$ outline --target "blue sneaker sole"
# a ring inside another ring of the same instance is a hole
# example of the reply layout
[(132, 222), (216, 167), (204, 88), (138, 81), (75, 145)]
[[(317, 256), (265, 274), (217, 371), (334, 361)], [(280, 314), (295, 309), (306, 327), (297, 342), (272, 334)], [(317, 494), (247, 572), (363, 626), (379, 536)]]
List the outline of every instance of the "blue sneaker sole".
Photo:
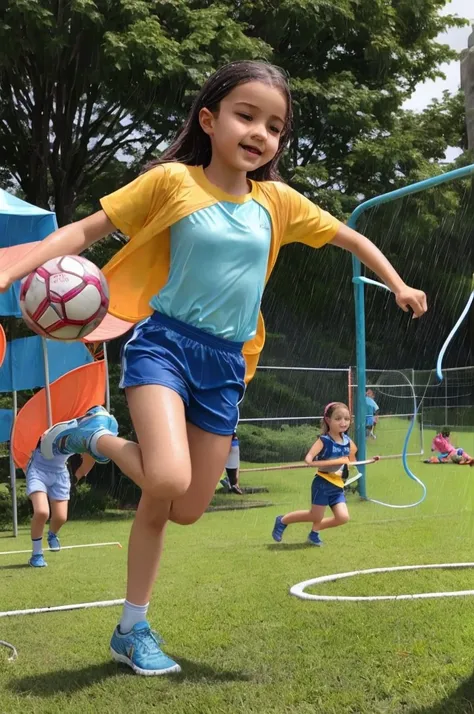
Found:
[(144, 676), (158, 676), (168, 674), (181, 672), (181, 668), (179, 664), (176, 663), (171, 667), (158, 670), (146, 670), (141, 668), (134, 664), (132, 660), (128, 657), (115, 651), (111, 645), (110, 647), (110, 651), (112, 658), (115, 662), (128, 665), (136, 674)]
[(61, 422), (60, 422), (49, 429), (44, 433), (41, 439), (40, 448), (41, 454), (47, 459), (51, 459), (54, 457), (53, 446), (55, 439), (68, 428), (73, 428), (77, 427), (77, 419)]

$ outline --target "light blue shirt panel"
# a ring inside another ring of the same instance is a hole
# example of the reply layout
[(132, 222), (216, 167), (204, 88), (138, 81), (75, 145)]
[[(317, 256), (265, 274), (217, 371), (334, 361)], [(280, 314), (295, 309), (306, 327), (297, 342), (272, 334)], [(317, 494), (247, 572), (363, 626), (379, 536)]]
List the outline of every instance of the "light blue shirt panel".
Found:
[(170, 271), (167, 284), (150, 302), (152, 309), (201, 329), (211, 334), (237, 342), (244, 342), (255, 337), (260, 306), (264, 288), (271, 238), (271, 221), (269, 213), (253, 199), (242, 203), (223, 201), (193, 213), (170, 227)]
[(371, 398), (366, 396), (366, 415), (369, 416), (374, 416), (377, 411), (379, 411), (379, 408), (376, 402)]

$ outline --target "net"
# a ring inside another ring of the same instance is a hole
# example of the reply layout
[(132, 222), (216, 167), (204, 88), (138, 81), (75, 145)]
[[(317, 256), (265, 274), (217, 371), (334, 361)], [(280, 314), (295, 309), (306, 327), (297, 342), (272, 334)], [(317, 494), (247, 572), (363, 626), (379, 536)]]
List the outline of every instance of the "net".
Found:
[(248, 462), (265, 464), (301, 461), (318, 435), (324, 408), (329, 402), (340, 401), (350, 406), (351, 393), (350, 384), (350, 369), (346, 368), (336, 369), (292, 367), (270, 367), (262, 366), (257, 369), (256, 376), (249, 385), (242, 408), (238, 431), (243, 458)]
[[(414, 383), (414, 371), (410, 369), (394, 370), (378, 370), (368, 369), (366, 389), (370, 390), (379, 409), (373, 430), (367, 429), (368, 442), (367, 447), (369, 456), (376, 453), (384, 458), (394, 458), (400, 456), (409, 426), (414, 417), (414, 399), (416, 395)], [(420, 413), (416, 417), (416, 422), (408, 446), (408, 454), (413, 455), (420, 455), (424, 453), (423, 438), (423, 422)], [(353, 385), (354, 399), (357, 385)]]

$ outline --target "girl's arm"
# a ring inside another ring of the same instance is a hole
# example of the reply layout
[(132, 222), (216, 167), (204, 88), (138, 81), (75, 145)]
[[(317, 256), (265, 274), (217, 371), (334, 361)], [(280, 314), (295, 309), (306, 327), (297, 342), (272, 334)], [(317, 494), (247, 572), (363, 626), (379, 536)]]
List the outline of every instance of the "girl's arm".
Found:
[(87, 453), (82, 454), (82, 463), (76, 471), (75, 475), (76, 479), (76, 482), (86, 477), (95, 464), (95, 460)]
[(71, 254), (79, 254), (96, 242), (116, 229), (105, 213), (101, 210), (82, 220), (60, 228), (41, 241), (37, 247), (16, 263), (0, 273), (0, 292), (6, 291), (12, 283), (26, 276), (33, 270), (50, 259)]
[(321, 452), (324, 447), (322, 440), (319, 437), (305, 456), (305, 461), (308, 465), (312, 465), (313, 462), (316, 456)]
[(350, 462), (355, 461), (356, 459), (356, 455), (358, 450), (356, 445), (351, 439), (350, 441), (350, 451), (349, 458)]
[(409, 306), (413, 311), (413, 318), (419, 317), (427, 311), (427, 300), (424, 292), (407, 286), (391, 264), (378, 248), (367, 238), (342, 223), (331, 244), (349, 251), (354, 255), (380, 278), (394, 294), (397, 304), (407, 313)]

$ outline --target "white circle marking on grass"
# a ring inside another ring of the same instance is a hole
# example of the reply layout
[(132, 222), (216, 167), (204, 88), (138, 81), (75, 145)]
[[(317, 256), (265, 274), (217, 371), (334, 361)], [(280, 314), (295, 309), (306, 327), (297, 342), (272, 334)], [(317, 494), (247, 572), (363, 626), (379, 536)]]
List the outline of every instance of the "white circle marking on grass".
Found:
[(298, 583), (290, 588), (290, 594), (305, 600), (362, 602), (396, 600), (406, 600), (438, 598), (470, 596), (474, 595), (474, 589), (470, 590), (392, 595), (370, 596), (349, 596), (321, 595), (304, 592), (307, 587), (361, 575), (413, 570), (434, 569), (461, 569), (474, 568), (474, 562), (458, 563), (413, 565), (367, 569), (322, 576)]

